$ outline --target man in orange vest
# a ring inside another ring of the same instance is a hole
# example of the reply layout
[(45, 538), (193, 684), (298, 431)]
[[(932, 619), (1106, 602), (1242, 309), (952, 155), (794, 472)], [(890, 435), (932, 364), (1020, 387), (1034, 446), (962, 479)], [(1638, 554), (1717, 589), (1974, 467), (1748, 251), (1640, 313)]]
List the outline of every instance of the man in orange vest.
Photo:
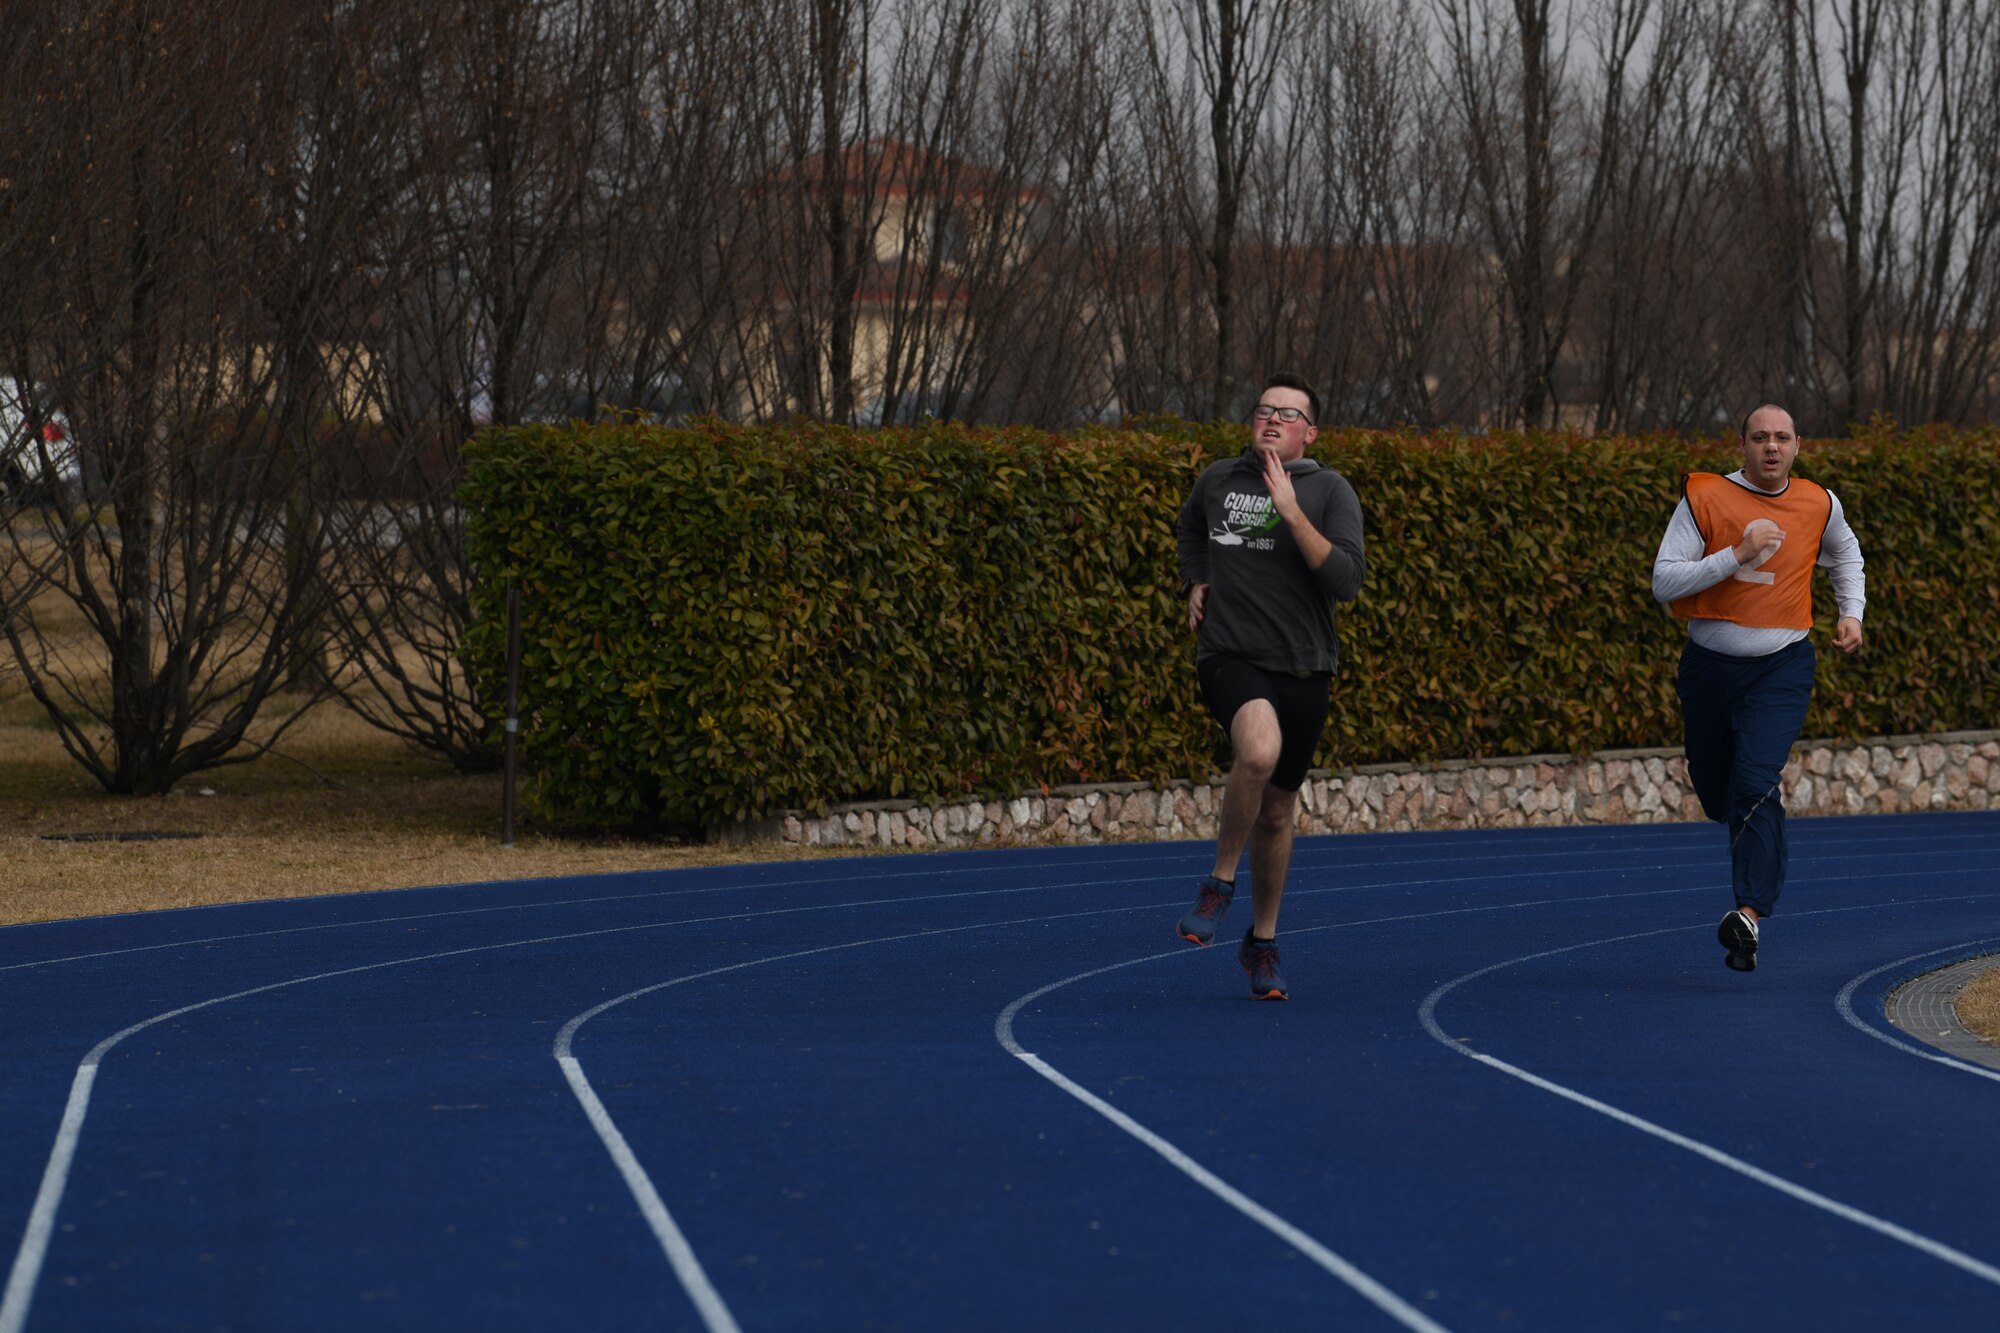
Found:
[(1653, 594), (1689, 625), (1676, 683), (1683, 708), (1688, 776), (1707, 816), (1728, 826), (1735, 904), (1717, 930), (1730, 968), (1745, 972), (1755, 969), (1761, 920), (1770, 916), (1784, 884), (1787, 860), (1781, 782), (1783, 766), (1804, 722), (1814, 680), (1811, 579), (1815, 564), (1829, 571), (1839, 618), (1831, 643), (1842, 654), (1860, 648), (1865, 591), (1862, 553), (1836, 496), (1821, 486), (1789, 474), (1799, 446), (1791, 415), (1769, 403), (1750, 412), (1739, 429), (1743, 468), (1729, 474), (1691, 473), (1660, 546), (1653, 571)]

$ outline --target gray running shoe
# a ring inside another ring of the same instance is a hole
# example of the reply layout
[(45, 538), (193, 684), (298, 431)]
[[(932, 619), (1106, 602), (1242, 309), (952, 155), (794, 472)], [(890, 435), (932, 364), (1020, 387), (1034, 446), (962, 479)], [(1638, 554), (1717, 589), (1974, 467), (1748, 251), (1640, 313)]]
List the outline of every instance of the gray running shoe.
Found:
[(1288, 991), (1279, 969), (1280, 951), (1275, 942), (1265, 944), (1254, 941), (1247, 930), (1239, 951), (1239, 962), (1250, 976), (1250, 991), (1253, 998), (1263, 1000), (1288, 1000)]
[(1226, 914), (1233, 899), (1234, 885), (1221, 882), (1211, 875), (1201, 881), (1196, 902), (1182, 917), (1177, 926), (1177, 933), (1183, 938), (1198, 945), (1207, 946), (1212, 942), (1216, 927)]

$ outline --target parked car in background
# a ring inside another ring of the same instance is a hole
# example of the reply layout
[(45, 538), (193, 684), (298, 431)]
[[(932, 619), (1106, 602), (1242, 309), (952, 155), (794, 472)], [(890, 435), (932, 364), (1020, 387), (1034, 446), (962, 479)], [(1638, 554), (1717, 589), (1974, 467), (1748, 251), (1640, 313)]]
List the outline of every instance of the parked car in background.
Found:
[(9, 504), (48, 504), (79, 493), (80, 461), (67, 418), (11, 378), (0, 377), (0, 501)]

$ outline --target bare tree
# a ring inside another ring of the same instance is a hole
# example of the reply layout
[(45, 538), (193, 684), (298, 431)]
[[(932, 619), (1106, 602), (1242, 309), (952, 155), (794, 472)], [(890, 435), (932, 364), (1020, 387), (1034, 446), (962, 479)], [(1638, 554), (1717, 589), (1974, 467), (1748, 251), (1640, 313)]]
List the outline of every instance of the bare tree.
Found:
[[(377, 234), (408, 185), (395, 169), (394, 143), (407, 111), (408, 70), (399, 55), (415, 30), (393, 0), (320, 0), (284, 10), (290, 59), (274, 72), (256, 106), (271, 155), (263, 166), (258, 211), (267, 224), (266, 260), (250, 289), (264, 304), (264, 318), (276, 337), (270, 348), (270, 425), (274, 446), (288, 452), (289, 484), (284, 519), (289, 579), (314, 581), (328, 552), (328, 520), (323, 505), (352, 466), (355, 428), (368, 414), (366, 341), (379, 313), (371, 260), (380, 249)], [(318, 614), (300, 623), (292, 657), (292, 686), (316, 688), (340, 674), (325, 620)], [(336, 472), (321, 475), (331, 456)]]
[[(1619, 166), (1607, 183), (1607, 215), (1588, 268), (1572, 332), (1582, 391), (1596, 395), (1595, 430), (1708, 429), (1732, 399), (1747, 354), (1744, 331), (1772, 328), (1769, 312), (1791, 310), (1792, 296), (1757, 271), (1775, 210), (1778, 237), (1787, 236), (1788, 204), (1777, 205), (1736, 166), (1743, 150), (1737, 114), (1741, 89), (1764, 81), (1743, 79), (1742, 70), (1765, 67), (1767, 32), (1745, 12), (1702, 5), (1695, 0), (1661, 0), (1651, 41), (1657, 50), (1650, 76), (1634, 84), (1616, 155)], [(1758, 309), (1759, 319), (1743, 320), (1742, 309)]]
[(1494, 392), (1471, 348), (1480, 340), (1473, 331), (1482, 318), (1486, 265), (1473, 244), (1471, 164), (1462, 137), (1453, 133), (1450, 103), (1438, 94), (1419, 18), (1413, 6), (1400, 0), (1381, 11), (1358, 10), (1341, 24), (1341, 48), (1346, 52), (1343, 103), (1351, 130), (1341, 145), (1352, 190), (1357, 242), (1367, 253), (1361, 322), (1373, 344), (1372, 370), (1381, 386), (1376, 399), (1384, 418), (1367, 424), (1406, 424), (1425, 429), (1473, 421)]
[(875, 255), (883, 180), (867, 145), (875, 132), (876, 0), (762, 0), (751, 12), (758, 46), (770, 59), (773, 76), (742, 90), (762, 131), (750, 139), (742, 217), (753, 239), (754, 266), (744, 273), (734, 320), (748, 365), (776, 365), (782, 386), (775, 395), (753, 380), (744, 389), (758, 396), (751, 409), (765, 414), (792, 410), (846, 424), (855, 418), (859, 308), (863, 278)]
[(1923, 75), (1932, 57), (1923, 13), (1930, 0), (1839, 0), (1807, 6), (1800, 58), (1809, 103), (1808, 134), (1818, 178), (1825, 184), (1838, 252), (1837, 265), (1810, 264), (1805, 268), (1807, 313), (1817, 340), (1829, 348), (1832, 372), (1817, 359), (1808, 364), (1826, 410), (1848, 421), (1863, 419), (1875, 406), (1869, 361), (1870, 327), (1888, 280), (1911, 162), (1911, 149), (1923, 116)]
[(1103, 79), (1107, 85), (1105, 147), (1083, 164), (1089, 173), (1074, 180), (1068, 197), (1095, 290), (1104, 310), (1117, 401), (1126, 414), (1176, 413), (1192, 417), (1212, 410), (1214, 351), (1211, 297), (1197, 249), (1202, 210), (1199, 192), (1199, 124), (1192, 98), (1161, 94), (1150, 55), (1157, 41), (1147, 14), (1134, 21), (1128, 6), (1103, 34)]
[[(1266, 113), (1300, 7), (1263, 0), (1176, 0), (1163, 19), (1155, 18), (1150, 5), (1140, 5), (1134, 21), (1144, 52), (1149, 122), (1172, 136), (1161, 147), (1178, 158), (1170, 163), (1175, 209), (1204, 263), (1213, 329), (1213, 355), (1202, 413), (1213, 418), (1233, 415), (1243, 404), (1238, 350), (1240, 282), (1236, 261), (1250, 176), (1260, 159)], [(1188, 99), (1203, 123), (1194, 135), (1185, 133), (1194, 126), (1167, 106), (1175, 99)]]
[[(45, 213), (60, 206), (64, 193), (48, 158), (38, 152), (36, 126), (27, 123), (35, 103), (25, 95), (0, 103), (0, 310), (20, 310), (43, 296), (33, 279), (30, 259)], [(31, 500), (33, 491), (60, 469), (39, 426), (50, 417), (38, 386), (11, 378), (8, 373), (19, 368), (21, 357), (0, 351), (0, 511), (11, 515)], [(0, 27), (0, 70), (20, 74), (52, 39), (55, 26), (53, 11), (38, 8)], [(11, 620), (40, 589), (40, 580), (34, 567), (20, 558), (11, 542), (0, 548), (0, 624)], [(19, 670), (11, 658), (0, 662), (0, 682), (11, 682)]]
[(755, 68), (761, 55), (752, 16), (731, 0), (623, 0), (600, 58), (609, 66), (607, 150), (586, 206), (580, 245), (570, 260), (579, 297), (576, 364), (565, 408), (583, 416), (604, 405), (666, 417), (689, 411), (733, 410), (745, 371), (731, 356), (730, 297), (746, 247), (736, 216), (749, 140), (760, 129), (748, 100), (739, 95), (739, 71)]
[(632, 85), (634, 61), (622, 46), (632, 18), (615, 0), (468, 0), (454, 7), (426, 10), (384, 50), (408, 96), (381, 95), (396, 132), (381, 150), (382, 169), (399, 191), (371, 242), (374, 307), (359, 391), (347, 400), (345, 425), (368, 444), (325, 483), (332, 497), (326, 583), (333, 629), (348, 668), (341, 681), (345, 701), (368, 721), (463, 770), (496, 763), (495, 702), (483, 697), (459, 650), (472, 620), (472, 579), (456, 497), (460, 448), (476, 428), (560, 414), (602, 355), (603, 264), (583, 257), (599, 242), (588, 224), (604, 217), (614, 100)]
[(1112, 390), (1106, 331), (1093, 291), (1082, 221), (1110, 137), (1111, 97), (1101, 73), (1101, 39), (1113, 0), (1025, 0), (1012, 8), (978, 91), (980, 110), (955, 148), (976, 170), (977, 188), (962, 190), (952, 218), (962, 230), (958, 260), (948, 270), (946, 298), (961, 314), (941, 348), (934, 393), (937, 415), (1064, 426), (1102, 416)]
[[(1570, 73), (1572, 34), (1559, 30), (1551, 0), (1434, 0), (1444, 37), (1449, 82), (1470, 148), (1484, 237), (1494, 253), (1506, 302), (1494, 355), (1508, 388), (1497, 415), (1504, 424), (1550, 424), (1561, 415), (1555, 373), (1564, 349), (1585, 265), (1605, 209), (1628, 94), (1627, 76), (1652, 6), (1651, 0), (1607, 0), (1597, 9), (1595, 88)], [(1597, 97), (1594, 117), (1586, 94)]]
[[(1074, 415), (1079, 396), (1089, 396), (1091, 355), (1076, 339), (1090, 320), (1080, 287), (1056, 271), (1073, 252), (1062, 183), (1069, 162), (1094, 151), (1093, 92), (1086, 78), (1076, 90), (1049, 87), (1050, 61), (1074, 70), (1090, 59), (1084, 3), (1027, 0), (1004, 29), (999, 0), (905, 0), (882, 14), (873, 137), (850, 153), (849, 198), (871, 204), (861, 216), (868, 234), (852, 315), (866, 355), (853, 365), (858, 420), (890, 422), (953, 415), (1006, 416), (1024, 390), (1044, 399), (1060, 419)], [(1046, 355), (1052, 360), (1029, 371), (1023, 356)]]
[(1322, 5), (1305, 10), (1277, 52), (1259, 151), (1249, 160), (1239, 213), (1246, 234), (1232, 246), (1231, 277), (1239, 288), (1230, 301), (1245, 370), (1307, 367), (1322, 386), (1340, 385), (1329, 404), (1342, 419), (1381, 414), (1379, 377), (1374, 374), (1365, 322), (1365, 285), (1371, 260), (1362, 238), (1352, 147), (1356, 133), (1353, 52), (1340, 42), (1363, 31), (1351, 6)]
[(1910, 146), (1912, 179), (1890, 243), (1884, 294), (1869, 338), (1880, 366), (1874, 375), (1880, 407), (1904, 421), (1989, 421), (2000, 405), (1994, 386), (2000, 377), (2000, 181), (2000, 8), (1956, 0), (1936, 0), (1912, 17), (1927, 28), (1927, 41), (1906, 44), (1907, 57), (1919, 62), (1918, 114)]
[[(1743, 400), (1777, 399), (1817, 415), (1817, 346), (1808, 309), (1808, 293), (1828, 212), (1807, 139), (1807, 106), (1800, 31), (1803, 20), (1797, 0), (1772, 0), (1765, 8), (1738, 14), (1741, 38), (1717, 45), (1716, 59), (1734, 63), (1722, 81), (1728, 96), (1722, 123), (1724, 150), (1711, 187), (1717, 211), (1729, 219), (1714, 271), (1722, 296), (1696, 296), (1697, 302), (1726, 316), (1730, 308), (1757, 309), (1759, 319), (1740, 323), (1734, 336), (1723, 338), (1732, 367), (1713, 409), (1720, 414), (1741, 413)], [(1727, 32), (1734, 24), (1718, 23), (1710, 31)]]
[(969, 253), (967, 238), (985, 203), (991, 172), (965, 158), (993, 28), (992, 6), (985, 0), (905, 0), (885, 15), (875, 137), (850, 155), (845, 168), (868, 182), (855, 195), (873, 204), (861, 222), (869, 237), (854, 273), (853, 299), (844, 312), (858, 338), (872, 334), (873, 356), (847, 362), (861, 421), (890, 422), (935, 414), (936, 367), (955, 334)]
[(282, 349), (307, 337), (253, 294), (260, 276), (279, 266), (280, 235), (295, 219), (265, 210), (271, 164), (287, 159), (294, 118), (282, 108), (297, 27), (267, 6), (235, 2), (202, 13), (135, 0), (62, 0), (46, 8), (44, 39), (91, 78), (50, 82), (13, 68), (11, 86), (38, 89), (34, 112), (11, 127), (10, 150), (32, 161), (37, 179), (62, 182), (70, 202), (60, 227), (16, 228), (8, 244), (30, 275), (21, 301), (0, 314), (7, 376), (62, 405), (81, 457), (80, 497), (54, 497), (0, 516), (15, 557), (9, 577), (39, 579), (85, 628), (72, 636), (29, 609), (7, 619), (5, 632), (30, 688), (68, 752), (110, 792), (162, 793), (191, 772), (252, 757), (301, 715), (310, 698), (277, 699), (317, 593), (317, 581), (286, 558), (285, 501), (301, 463), (297, 451), (275, 447), (270, 411)]
[(1257, 366), (1302, 368), (1326, 388), (1328, 422), (1376, 425), (1438, 422), (1451, 395), (1473, 392), (1462, 369), (1449, 389), (1442, 378), (1453, 321), (1477, 266), (1465, 249), (1466, 161), (1434, 95), (1420, 23), (1408, 5), (1377, 0), (1340, 0), (1299, 16), (1275, 80), (1269, 142), (1252, 177), (1252, 239), (1242, 249), (1259, 282), (1250, 299), (1250, 362)]

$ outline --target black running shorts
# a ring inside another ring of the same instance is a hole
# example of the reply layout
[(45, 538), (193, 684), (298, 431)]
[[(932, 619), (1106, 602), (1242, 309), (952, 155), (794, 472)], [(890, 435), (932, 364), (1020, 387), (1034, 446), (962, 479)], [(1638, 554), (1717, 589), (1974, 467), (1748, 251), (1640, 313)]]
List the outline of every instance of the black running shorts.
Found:
[(1281, 752), (1269, 784), (1282, 790), (1295, 791), (1301, 786), (1323, 732), (1330, 701), (1330, 675), (1317, 674), (1301, 677), (1266, 669), (1231, 655), (1213, 654), (1199, 660), (1197, 672), (1204, 702), (1227, 733), (1238, 710), (1252, 699), (1264, 699), (1273, 706), (1281, 732)]

